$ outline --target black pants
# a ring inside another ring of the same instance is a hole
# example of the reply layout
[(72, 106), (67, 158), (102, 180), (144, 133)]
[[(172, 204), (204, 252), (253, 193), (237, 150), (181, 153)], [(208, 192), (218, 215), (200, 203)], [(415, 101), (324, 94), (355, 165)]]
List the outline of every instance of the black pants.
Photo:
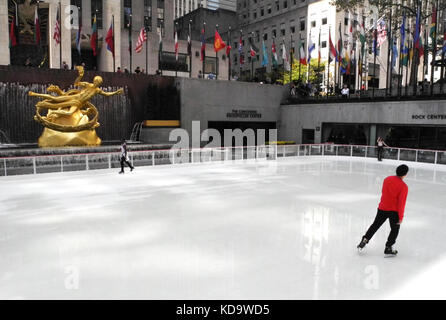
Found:
[(382, 161), (382, 157), (384, 148), (382, 146), (378, 146), (378, 151), (377, 149), (378, 155), (378, 161)]
[(370, 240), (376, 232), (389, 217), (389, 219), (391, 230), (386, 243), (386, 246), (392, 246), (396, 241), (399, 232), (400, 226), (398, 223), (399, 221), (399, 216), (397, 212), (393, 211), (383, 211), (378, 208), (377, 214), (373, 223), (369, 228), (364, 236), (367, 240), (371, 241)]
[(120, 163), (121, 165), (121, 170), (123, 173), (124, 169), (124, 164), (126, 164), (131, 168), (133, 168), (129, 162), (127, 161), (125, 157), (121, 157)]

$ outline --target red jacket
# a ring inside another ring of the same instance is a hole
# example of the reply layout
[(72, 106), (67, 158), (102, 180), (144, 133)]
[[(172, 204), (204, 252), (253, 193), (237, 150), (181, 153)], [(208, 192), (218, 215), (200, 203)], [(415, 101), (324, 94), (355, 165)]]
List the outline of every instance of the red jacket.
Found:
[(379, 209), (385, 211), (397, 211), (401, 222), (403, 219), (406, 201), (408, 192), (408, 188), (404, 181), (400, 177), (396, 176), (390, 176), (385, 178), (383, 183), (381, 200), (379, 205)]

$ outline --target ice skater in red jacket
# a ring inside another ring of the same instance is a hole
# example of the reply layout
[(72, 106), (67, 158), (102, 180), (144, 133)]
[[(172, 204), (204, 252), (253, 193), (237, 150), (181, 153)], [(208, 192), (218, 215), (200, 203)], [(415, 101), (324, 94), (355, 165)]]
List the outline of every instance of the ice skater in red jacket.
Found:
[(384, 254), (396, 256), (397, 251), (392, 249), (392, 247), (395, 243), (399, 232), (400, 226), (403, 220), (406, 201), (408, 192), (408, 188), (406, 184), (403, 180), (407, 175), (409, 169), (408, 166), (403, 164), (397, 167), (396, 172), (396, 176), (390, 176), (384, 179), (382, 190), (382, 194), (378, 209), (377, 214), (373, 223), (369, 228), (358, 246), (357, 246), (361, 251), (386, 220), (389, 219), (391, 230), (386, 243)]

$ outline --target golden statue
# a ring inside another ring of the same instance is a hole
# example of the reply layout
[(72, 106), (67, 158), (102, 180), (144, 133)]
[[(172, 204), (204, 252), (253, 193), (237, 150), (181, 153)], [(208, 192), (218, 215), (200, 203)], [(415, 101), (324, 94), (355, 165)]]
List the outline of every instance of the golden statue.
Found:
[[(97, 122), (98, 116), (98, 109), (88, 101), (97, 94), (106, 96), (110, 96), (123, 93), (122, 89), (115, 92), (108, 93), (99, 88), (103, 81), (102, 77), (98, 76), (94, 78), (93, 83), (81, 82), (84, 75), (84, 70), (82, 66), (77, 67), (79, 75), (75, 81), (74, 85), (83, 89), (74, 89), (66, 92), (54, 85), (48, 87), (47, 92), (56, 94), (59, 96), (29, 92), (29, 95), (46, 99), (36, 104), (36, 114), (34, 119), (45, 127), (44, 131), (38, 142), (39, 147), (85, 146), (96, 146), (101, 144), (101, 140), (97, 135), (95, 129), (101, 125)], [(47, 115), (42, 117), (41, 113), (45, 108), (47, 111)]]

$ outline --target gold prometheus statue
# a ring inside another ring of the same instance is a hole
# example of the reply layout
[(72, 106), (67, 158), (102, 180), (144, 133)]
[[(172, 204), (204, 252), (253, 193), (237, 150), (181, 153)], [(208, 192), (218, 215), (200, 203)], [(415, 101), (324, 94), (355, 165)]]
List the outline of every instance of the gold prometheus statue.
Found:
[[(123, 93), (122, 89), (115, 92), (105, 92), (99, 88), (103, 81), (102, 77), (98, 76), (94, 78), (93, 83), (81, 82), (84, 75), (84, 70), (82, 66), (77, 67), (79, 75), (75, 81), (74, 85), (80, 88), (67, 91), (61, 90), (58, 86), (52, 85), (48, 87), (47, 92), (57, 94), (57, 96), (49, 94), (41, 94), (33, 92), (29, 92), (30, 96), (39, 97), (45, 99), (36, 104), (36, 114), (34, 119), (45, 127), (44, 131), (38, 142), (39, 147), (85, 146), (96, 146), (101, 144), (101, 140), (97, 135), (95, 129), (100, 125), (98, 122), (98, 111), (94, 105), (88, 101), (98, 94), (105, 96), (110, 96)], [(47, 109), (47, 115), (43, 116), (41, 112)]]

